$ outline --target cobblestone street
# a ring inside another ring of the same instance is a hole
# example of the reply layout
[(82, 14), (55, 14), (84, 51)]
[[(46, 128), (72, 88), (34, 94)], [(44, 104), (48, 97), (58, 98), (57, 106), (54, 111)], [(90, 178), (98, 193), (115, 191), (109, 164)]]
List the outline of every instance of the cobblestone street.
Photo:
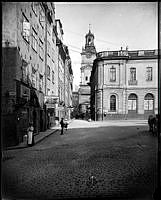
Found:
[(2, 188), (4, 197), (14, 199), (46, 199), (79, 198), (87, 197), (96, 198), (131, 199), (152, 199), (152, 195), (155, 189), (156, 179), (156, 174), (157, 138), (153, 136), (149, 133), (147, 124), (138, 124), (134, 123), (134, 126), (114, 126), (114, 124), (107, 126), (91, 127), (81, 128), (76, 127), (77, 121), (73, 121), (69, 126), (69, 130), (64, 130), (64, 135), (60, 135), (60, 130), (54, 133), (39, 143), (32, 147), (28, 148), (7, 151), (8, 159), (3, 162), (2, 169)]

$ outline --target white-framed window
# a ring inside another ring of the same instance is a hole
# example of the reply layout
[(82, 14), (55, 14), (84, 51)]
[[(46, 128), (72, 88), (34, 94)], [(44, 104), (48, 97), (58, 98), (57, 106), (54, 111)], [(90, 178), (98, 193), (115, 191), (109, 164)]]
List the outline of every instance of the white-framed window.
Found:
[(88, 76), (87, 77), (86, 75), (85, 80), (88, 81)]
[(136, 81), (136, 68), (132, 67), (131, 69), (130, 67), (130, 81)]
[(33, 28), (32, 30), (32, 47), (37, 53), (37, 34), (35, 30)]
[(110, 69), (110, 81), (113, 81), (111, 82), (116, 81), (116, 68), (112, 66)]
[(136, 111), (137, 109), (137, 98), (136, 94), (130, 94), (128, 98), (128, 110), (131, 111)]
[(29, 21), (25, 15), (26, 14), (22, 13), (22, 19), (23, 17), (22, 22), (22, 36), (25, 40), (26, 41), (29, 43), (30, 39), (30, 25)]
[(146, 70), (146, 81), (152, 81), (152, 67), (147, 67)]

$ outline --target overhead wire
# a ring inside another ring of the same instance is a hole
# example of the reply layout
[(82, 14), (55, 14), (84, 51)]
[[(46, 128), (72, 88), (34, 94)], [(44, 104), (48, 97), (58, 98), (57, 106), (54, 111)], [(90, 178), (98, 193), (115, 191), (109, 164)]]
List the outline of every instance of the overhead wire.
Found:
[[(96, 38), (96, 41), (98, 41), (111, 44), (111, 45), (120, 46), (123, 44), (119, 43), (121, 44), (111, 42), (109, 41), (98, 38)], [(72, 33), (76, 35), (80, 35), (81, 37), (85, 35), (78, 33), (72, 31), (68, 29), (66, 29), (66, 32), (68, 32)]]

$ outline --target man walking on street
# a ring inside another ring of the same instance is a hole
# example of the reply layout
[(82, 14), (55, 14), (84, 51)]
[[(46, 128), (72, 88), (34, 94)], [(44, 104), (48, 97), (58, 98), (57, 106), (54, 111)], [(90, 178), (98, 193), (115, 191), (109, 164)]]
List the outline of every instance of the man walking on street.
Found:
[(60, 122), (61, 126), (61, 135), (63, 135), (64, 123), (63, 119), (62, 117)]

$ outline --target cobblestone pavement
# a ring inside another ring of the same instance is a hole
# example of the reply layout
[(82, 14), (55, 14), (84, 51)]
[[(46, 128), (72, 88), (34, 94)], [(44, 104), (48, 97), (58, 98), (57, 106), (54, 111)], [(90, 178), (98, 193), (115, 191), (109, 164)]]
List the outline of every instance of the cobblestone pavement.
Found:
[(108, 126), (89, 128), (75, 128), (67, 130), (64, 135), (60, 135), (60, 131), (58, 131), (34, 146), (29, 148), (8, 151), (8, 159), (3, 162), (2, 167), (2, 189), (4, 197), (12, 199), (48, 199), (87, 198), (124, 199), (152, 199), (152, 195), (155, 189), (156, 175), (157, 138), (152, 136), (148, 131), (147, 125), (139, 125), (131, 126), (112, 127)]

